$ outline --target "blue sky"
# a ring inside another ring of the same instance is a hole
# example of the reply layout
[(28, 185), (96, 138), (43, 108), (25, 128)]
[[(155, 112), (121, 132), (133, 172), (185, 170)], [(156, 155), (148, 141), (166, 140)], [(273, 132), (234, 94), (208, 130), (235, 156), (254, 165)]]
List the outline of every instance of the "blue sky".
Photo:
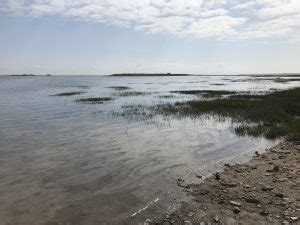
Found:
[(161, 72), (207, 74), (273, 73), (294, 72), (300, 72), (300, 0), (253, 0), (247, 1), (227, 0), (84, 0), (4, 0), (0, 2), (0, 74), (26, 73), (43, 74), (107, 74), (125, 72)]

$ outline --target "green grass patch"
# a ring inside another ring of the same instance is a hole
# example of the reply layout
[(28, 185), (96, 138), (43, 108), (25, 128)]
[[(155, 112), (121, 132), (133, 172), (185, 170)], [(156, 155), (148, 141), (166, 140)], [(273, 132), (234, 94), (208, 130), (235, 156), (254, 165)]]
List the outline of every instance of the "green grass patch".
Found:
[(106, 102), (108, 102), (112, 100), (113, 100), (113, 98), (107, 97), (91, 97), (89, 98), (84, 98), (76, 100), (76, 102), (84, 103), (89, 104), (102, 104)]
[(61, 96), (59, 97), (68, 96), (72, 96), (84, 94), (86, 92), (61, 92), (63, 93), (59, 93), (51, 96)]
[(211, 100), (193, 100), (185, 102), (179, 102), (172, 104), (167, 104), (155, 106), (153, 110), (164, 115), (173, 115), (181, 117), (195, 117), (207, 114), (215, 116), (231, 118), (234, 123), (239, 124), (235, 129), (235, 131), (238, 135), (263, 136), (270, 139), (281, 137), (285, 137), (291, 140), (300, 140), (300, 87), (288, 90), (280, 91), (269, 93), (263, 95), (249, 94), (243, 94), (233, 95), (228, 98), (219, 98)]

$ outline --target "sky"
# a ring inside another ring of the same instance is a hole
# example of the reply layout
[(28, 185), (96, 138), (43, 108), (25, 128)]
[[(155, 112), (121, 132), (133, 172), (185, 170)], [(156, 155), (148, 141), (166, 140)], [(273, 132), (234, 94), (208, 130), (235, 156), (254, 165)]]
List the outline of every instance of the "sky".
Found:
[(0, 74), (21, 74), (25, 73), (63, 75), (103, 75), (115, 73), (169, 73), (212, 74), (284, 73), (300, 73), (300, 0), (148, 0), (0, 0)]

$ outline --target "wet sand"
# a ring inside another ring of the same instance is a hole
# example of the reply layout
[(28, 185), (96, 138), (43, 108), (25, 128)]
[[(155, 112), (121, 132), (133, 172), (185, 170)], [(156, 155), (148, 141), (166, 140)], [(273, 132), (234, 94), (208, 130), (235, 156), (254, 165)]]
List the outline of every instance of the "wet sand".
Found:
[(192, 197), (192, 202), (183, 202), (181, 207), (175, 211), (167, 215), (160, 221), (147, 220), (145, 224), (202, 224), (200, 225), (210, 224), (300, 224), (300, 142), (290, 142), (284, 141), (260, 154), (257, 151), (254, 157), (247, 163), (239, 165), (224, 165), (224, 170), (206, 179), (200, 184), (186, 184), (179, 179), (178, 185)]

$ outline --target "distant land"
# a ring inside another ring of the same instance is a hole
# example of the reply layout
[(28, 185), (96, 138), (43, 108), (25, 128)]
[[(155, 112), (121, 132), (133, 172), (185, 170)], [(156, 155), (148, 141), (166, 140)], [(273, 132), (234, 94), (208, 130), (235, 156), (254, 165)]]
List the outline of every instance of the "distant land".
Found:
[(34, 76), (53, 76), (50, 74), (42, 75), (28, 74), (13, 74), (9, 75), (6, 76), (10, 76), (26, 76), (24, 77), (31, 76), (29, 77)]
[(118, 74), (113, 74), (109, 76), (193, 76), (190, 74), (180, 74), (164, 73), (122, 73)]

